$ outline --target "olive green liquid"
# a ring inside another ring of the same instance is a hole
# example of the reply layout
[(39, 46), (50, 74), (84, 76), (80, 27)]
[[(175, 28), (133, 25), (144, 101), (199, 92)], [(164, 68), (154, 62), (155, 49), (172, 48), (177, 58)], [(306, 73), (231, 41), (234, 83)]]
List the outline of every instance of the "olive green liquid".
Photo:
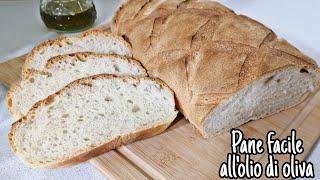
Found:
[[(96, 10), (94, 4), (91, 4), (88, 8), (88, 5), (78, 6), (82, 4), (81, 3), (74, 1), (71, 0), (70, 2), (63, 4), (63, 8), (61, 8), (61, 3), (58, 8), (58, 4), (54, 2), (50, 3), (48, 3), (45, 7), (41, 8), (40, 7), (40, 11), (41, 17), (43, 21), (48, 28), (63, 32), (75, 32), (87, 29), (91, 27), (94, 23), (97, 16), (96, 14)], [(58, 11), (56, 10), (59, 9)]]

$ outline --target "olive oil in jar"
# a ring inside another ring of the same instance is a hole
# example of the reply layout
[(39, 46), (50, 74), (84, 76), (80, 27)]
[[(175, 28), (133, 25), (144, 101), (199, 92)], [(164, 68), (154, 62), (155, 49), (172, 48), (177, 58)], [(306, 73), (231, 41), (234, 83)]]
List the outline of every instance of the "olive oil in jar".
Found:
[(97, 15), (96, 14), (96, 10), (92, 0), (41, 0), (40, 11), (41, 17), (46, 26), (51, 29), (54, 29), (61, 32), (75, 32), (87, 29), (91, 27), (94, 23), (96, 19)]

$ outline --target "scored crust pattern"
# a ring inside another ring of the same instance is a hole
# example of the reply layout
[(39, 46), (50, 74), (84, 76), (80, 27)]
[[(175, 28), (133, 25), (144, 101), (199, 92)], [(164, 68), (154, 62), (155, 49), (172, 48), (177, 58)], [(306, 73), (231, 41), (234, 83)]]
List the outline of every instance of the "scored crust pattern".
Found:
[(299, 67), (317, 67), (315, 61), (305, 55), (286, 41), (278, 38), (274, 32), (262, 24), (245, 16), (236, 14), (231, 10), (214, 1), (177, 0), (167, 1), (143, 0), (130, 0), (125, 2), (120, 6), (113, 19), (112, 31), (123, 37), (131, 44), (134, 58), (139, 59), (151, 75), (160, 78), (165, 82), (175, 91), (180, 111), (196, 126), (200, 129), (204, 119), (212, 109), (218, 106), (221, 101), (228, 98), (253, 81), (269, 73), (294, 66)]

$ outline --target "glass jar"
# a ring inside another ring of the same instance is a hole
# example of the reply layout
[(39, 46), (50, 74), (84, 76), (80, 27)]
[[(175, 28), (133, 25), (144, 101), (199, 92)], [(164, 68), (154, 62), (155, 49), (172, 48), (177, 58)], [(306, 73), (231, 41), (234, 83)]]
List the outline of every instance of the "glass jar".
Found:
[(93, 25), (95, 21), (97, 16), (96, 11), (94, 4), (92, 0), (40, 0), (40, 11), (41, 17), (46, 26), (51, 29), (54, 29), (61, 32), (76, 32), (84, 30), (89, 28)]

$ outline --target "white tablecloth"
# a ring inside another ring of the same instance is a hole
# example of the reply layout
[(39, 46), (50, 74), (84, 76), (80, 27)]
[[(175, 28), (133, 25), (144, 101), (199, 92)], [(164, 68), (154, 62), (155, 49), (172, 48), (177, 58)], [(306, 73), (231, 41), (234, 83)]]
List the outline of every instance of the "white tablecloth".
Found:
[[(233, 9), (238, 13), (247, 15), (262, 22), (274, 30), (277, 34), (286, 39), (300, 49), (305, 53), (313, 58), (320, 64), (320, 37), (319, 33), (320, 29), (320, 15), (319, 11), (320, 7), (320, 1), (316, 0), (307, 0), (305, 1), (297, 0), (218, 0)], [(34, 44), (50, 37), (56, 36), (57, 34), (49, 31), (41, 25), (38, 14), (37, 1), (20, 1), (0, 1), (0, 61), (18, 56), (26, 53)], [(7, 135), (10, 125), (13, 121), (8, 115), (2, 99), (4, 92), (3, 87), (0, 85), (0, 179), (31, 179), (35, 180), (40, 179), (102, 179), (104, 178), (100, 172), (87, 163), (70, 168), (55, 170), (44, 170), (32, 169), (25, 166), (15, 157), (11, 153), (8, 147)], [(97, 6), (98, 16), (98, 23), (110, 17), (114, 10), (118, 2), (117, 0), (108, 1), (102, 0), (95, 0)], [(320, 147), (319, 142), (307, 160), (314, 162), (315, 170), (318, 180), (320, 175)]]

